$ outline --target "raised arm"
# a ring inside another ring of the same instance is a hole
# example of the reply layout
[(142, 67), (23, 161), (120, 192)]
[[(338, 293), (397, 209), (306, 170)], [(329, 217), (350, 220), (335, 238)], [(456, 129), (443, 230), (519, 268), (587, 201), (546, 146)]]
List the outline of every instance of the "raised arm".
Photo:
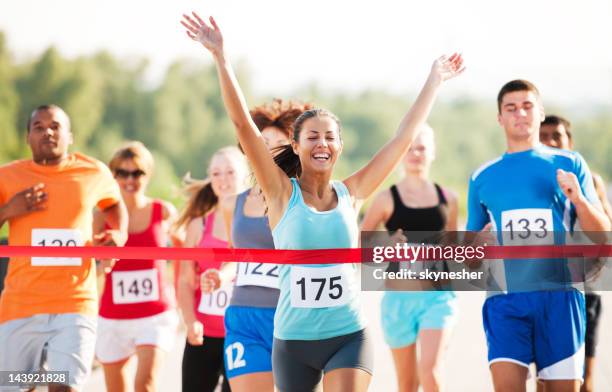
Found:
[(344, 181), (351, 194), (358, 202), (370, 196), (391, 172), (400, 161), (402, 156), (407, 152), (415, 136), (416, 130), (425, 123), (433, 105), (440, 86), (444, 81), (456, 76), (464, 70), (462, 56), (456, 53), (449, 57), (443, 56), (434, 62), (427, 80), (415, 102), (401, 122), (395, 136), (383, 146), (369, 162), (362, 168)]
[(209, 18), (210, 25), (193, 12), (193, 16), (183, 15), (182, 25), (187, 29), (186, 33), (193, 40), (202, 44), (213, 56), (216, 65), (224, 103), (227, 112), (236, 130), (239, 141), (247, 157), (253, 168), (257, 180), (268, 200), (273, 200), (283, 196), (283, 192), (290, 195), (291, 189), (291, 183), (283, 171), (275, 164), (262, 136), (250, 116), (246, 102), (231, 65), (225, 55), (222, 34), (213, 17)]

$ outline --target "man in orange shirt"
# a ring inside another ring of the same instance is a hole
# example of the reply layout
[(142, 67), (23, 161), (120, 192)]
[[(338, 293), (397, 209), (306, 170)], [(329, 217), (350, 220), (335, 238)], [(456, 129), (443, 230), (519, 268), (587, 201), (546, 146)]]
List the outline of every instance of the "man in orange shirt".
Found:
[[(73, 139), (68, 115), (56, 105), (44, 105), (34, 110), (28, 122), (27, 140), (32, 152), (32, 159), (15, 161), (0, 167), (0, 226), (9, 221), (9, 244), (17, 246), (73, 246), (98, 245), (121, 246), (126, 242), (128, 217), (120, 192), (109, 170), (102, 162), (78, 153), (70, 154), (67, 150)], [(78, 390), (84, 384), (89, 373), (94, 354), (96, 331), (97, 297), (94, 261), (88, 258), (44, 257), (13, 257), (10, 262), (4, 290), (0, 298), (0, 369), (21, 372), (41, 371), (45, 361), (47, 371), (68, 371), (68, 378), (48, 387), (51, 392)], [(96, 207), (103, 211), (109, 229), (92, 238), (92, 212)]]

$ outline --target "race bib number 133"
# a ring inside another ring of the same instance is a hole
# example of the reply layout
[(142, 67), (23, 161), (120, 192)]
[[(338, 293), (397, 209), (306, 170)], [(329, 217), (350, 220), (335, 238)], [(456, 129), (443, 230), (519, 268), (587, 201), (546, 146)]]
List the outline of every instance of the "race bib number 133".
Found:
[(519, 209), (503, 211), (501, 215), (503, 235), (503, 245), (554, 245), (554, 234), (552, 209), (535, 209)]

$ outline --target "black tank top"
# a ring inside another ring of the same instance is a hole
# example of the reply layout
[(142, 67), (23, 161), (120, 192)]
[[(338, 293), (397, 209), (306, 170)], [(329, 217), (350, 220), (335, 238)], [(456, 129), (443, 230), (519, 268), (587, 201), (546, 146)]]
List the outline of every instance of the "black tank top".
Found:
[(438, 197), (438, 205), (432, 207), (422, 208), (414, 208), (406, 206), (402, 201), (395, 184), (390, 189), (393, 199), (393, 210), (392, 214), (385, 224), (388, 231), (393, 232), (399, 229), (405, 232), (414, 232), (419, 231), (436, 232), (443, 231), (448, 221), (448, 206), (447, 200), (441, 188), (438, 184), (434, 184)]
[[(448, 206), (447, 200), (438, 184), (434, 184), (438, 198), (438, 203), (436, 206), (424, 208), (414, 208), (406, 206), (402, 201), (395, 184), (390, 189), (393, 199), (393, 210), (392, 214), (385, 224), (388, 231), (392, 232), (401, 229), (408, 242), (417, 243), (438, 243), (439, 239), (438, 234), (442, 232), (446, 226), (448, 219)], [(386, 271), (399, 272), (399, 263), (390, 263)], [(440, 268), (446, 271), (449, 269), (444, 262)], [(432, 264), (429, 268), (437, 269)]]

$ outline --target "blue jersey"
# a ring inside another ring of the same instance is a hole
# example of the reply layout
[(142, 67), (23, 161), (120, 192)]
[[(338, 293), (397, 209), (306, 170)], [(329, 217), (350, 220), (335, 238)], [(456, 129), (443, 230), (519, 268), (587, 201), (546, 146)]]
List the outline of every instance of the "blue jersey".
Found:
[[(515, 153), (506, 153), (500, 157), (483, 165), (473, 173), (470, 180), (468, 199), (468, 221), (466, 229), (470, 231), (479, 231), (490, 221), (493, 225), (493, 230), (497, 232), (499, 243), (503, 245), (555, 245), (564, 244), (566, 233), (572, 231), (576, 220), (576, 212), (574, 207), (564, 195), (557, 182), (557, 169), (574, 173), (587, 200), (595, 205), (599, 204), (589, 169), (583, 158), (577, 153), (538, 145), (532, 149)], [(497, 288), (510, 291), (527, 291), (559, 287), (558, 284), (569, 284), (571, 280), (567, 264), (561, 260), (504, 260), (504, 282), (496, 281)]]

